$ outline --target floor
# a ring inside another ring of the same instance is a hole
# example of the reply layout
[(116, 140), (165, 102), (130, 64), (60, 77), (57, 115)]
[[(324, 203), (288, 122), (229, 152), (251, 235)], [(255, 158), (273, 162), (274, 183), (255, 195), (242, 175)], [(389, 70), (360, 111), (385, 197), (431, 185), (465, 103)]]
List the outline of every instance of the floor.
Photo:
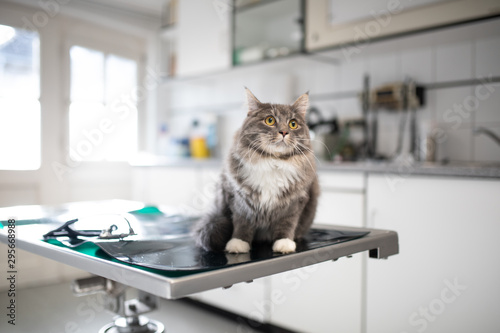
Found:
[[(103, 299), (100, 294), (78, 297), (73, 296), (69, 283), (17, 290), (16, 299), (16, 313), (15, 326), (8, 323), (7, 311), (6, 307), (10, 299), (7, 292), (0, 292), (0, 308), (3, 309), (0, 314), (0, 332), (13, 333), (85, 333), (98, 332), (100, 328), (112, 320), (112, 314), (103, 309)], [(150, 313), (148, 317), (161, 321), (165, 325), (166, 333), (197, 333), (201, 332), (214, 333), (234, 333), (258, 333), (249, 327), (227, 319), (181, 301), (170, 301), (161, 299), (160, 309)]]

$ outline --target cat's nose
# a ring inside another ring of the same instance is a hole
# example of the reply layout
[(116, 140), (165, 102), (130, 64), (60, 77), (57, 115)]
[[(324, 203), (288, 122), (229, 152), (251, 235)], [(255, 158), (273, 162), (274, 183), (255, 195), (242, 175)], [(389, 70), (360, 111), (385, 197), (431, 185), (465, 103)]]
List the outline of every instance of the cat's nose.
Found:
[(279, 131), (280, 134), (284, 137), (289, 133), (285, 131)]

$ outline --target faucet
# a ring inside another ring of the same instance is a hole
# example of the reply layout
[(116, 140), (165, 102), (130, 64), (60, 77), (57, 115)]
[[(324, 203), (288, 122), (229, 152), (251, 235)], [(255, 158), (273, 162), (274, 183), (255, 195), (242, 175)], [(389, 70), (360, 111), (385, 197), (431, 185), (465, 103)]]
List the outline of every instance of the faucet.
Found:
[(492, 131), (486, 128), (482, 127), (478, 127), (472, 132), (476, 135), (483, 134), (489, 137), (499, 145), (500, 145), (500, 137)]

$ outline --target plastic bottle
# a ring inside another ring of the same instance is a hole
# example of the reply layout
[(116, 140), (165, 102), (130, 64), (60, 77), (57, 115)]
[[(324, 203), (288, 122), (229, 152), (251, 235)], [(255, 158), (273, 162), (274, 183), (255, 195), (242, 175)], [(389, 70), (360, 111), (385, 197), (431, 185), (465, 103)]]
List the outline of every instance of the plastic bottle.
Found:
[(189, 143), (191, 157), (197, 159), (201, 159), (210, 157), (210, 152), (207, 144), (206, 135), (203, 130), (198, 120), (194, 120), (192, 124), (192, 128)]
[(168, 155), (170, 142), (170, 137), (167, 124), (163, 123), (160, 126), (159, 132), (157, 140), (157, 154), (160, 155)]

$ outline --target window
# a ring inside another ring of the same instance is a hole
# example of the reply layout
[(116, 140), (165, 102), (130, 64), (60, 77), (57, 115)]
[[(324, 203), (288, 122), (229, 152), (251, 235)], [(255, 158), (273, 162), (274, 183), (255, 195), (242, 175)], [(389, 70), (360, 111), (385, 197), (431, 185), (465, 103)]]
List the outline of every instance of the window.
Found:
[(41, 163), (41, 122), (39, 98), (40, 94), (39, 47), (39, 37), (36, 32), (0, 25), (0, 170), (35, 170), (39, 168)]
[(133, 60), (100, 51), (78, 46), (72, 46), (70, 50), (70, 62), (71, 70), (69, 120), (69, 135), (70, 155), (73, 160), (80, 161), (128, 161), (137, 151), (137, 78), (137, 62)]

